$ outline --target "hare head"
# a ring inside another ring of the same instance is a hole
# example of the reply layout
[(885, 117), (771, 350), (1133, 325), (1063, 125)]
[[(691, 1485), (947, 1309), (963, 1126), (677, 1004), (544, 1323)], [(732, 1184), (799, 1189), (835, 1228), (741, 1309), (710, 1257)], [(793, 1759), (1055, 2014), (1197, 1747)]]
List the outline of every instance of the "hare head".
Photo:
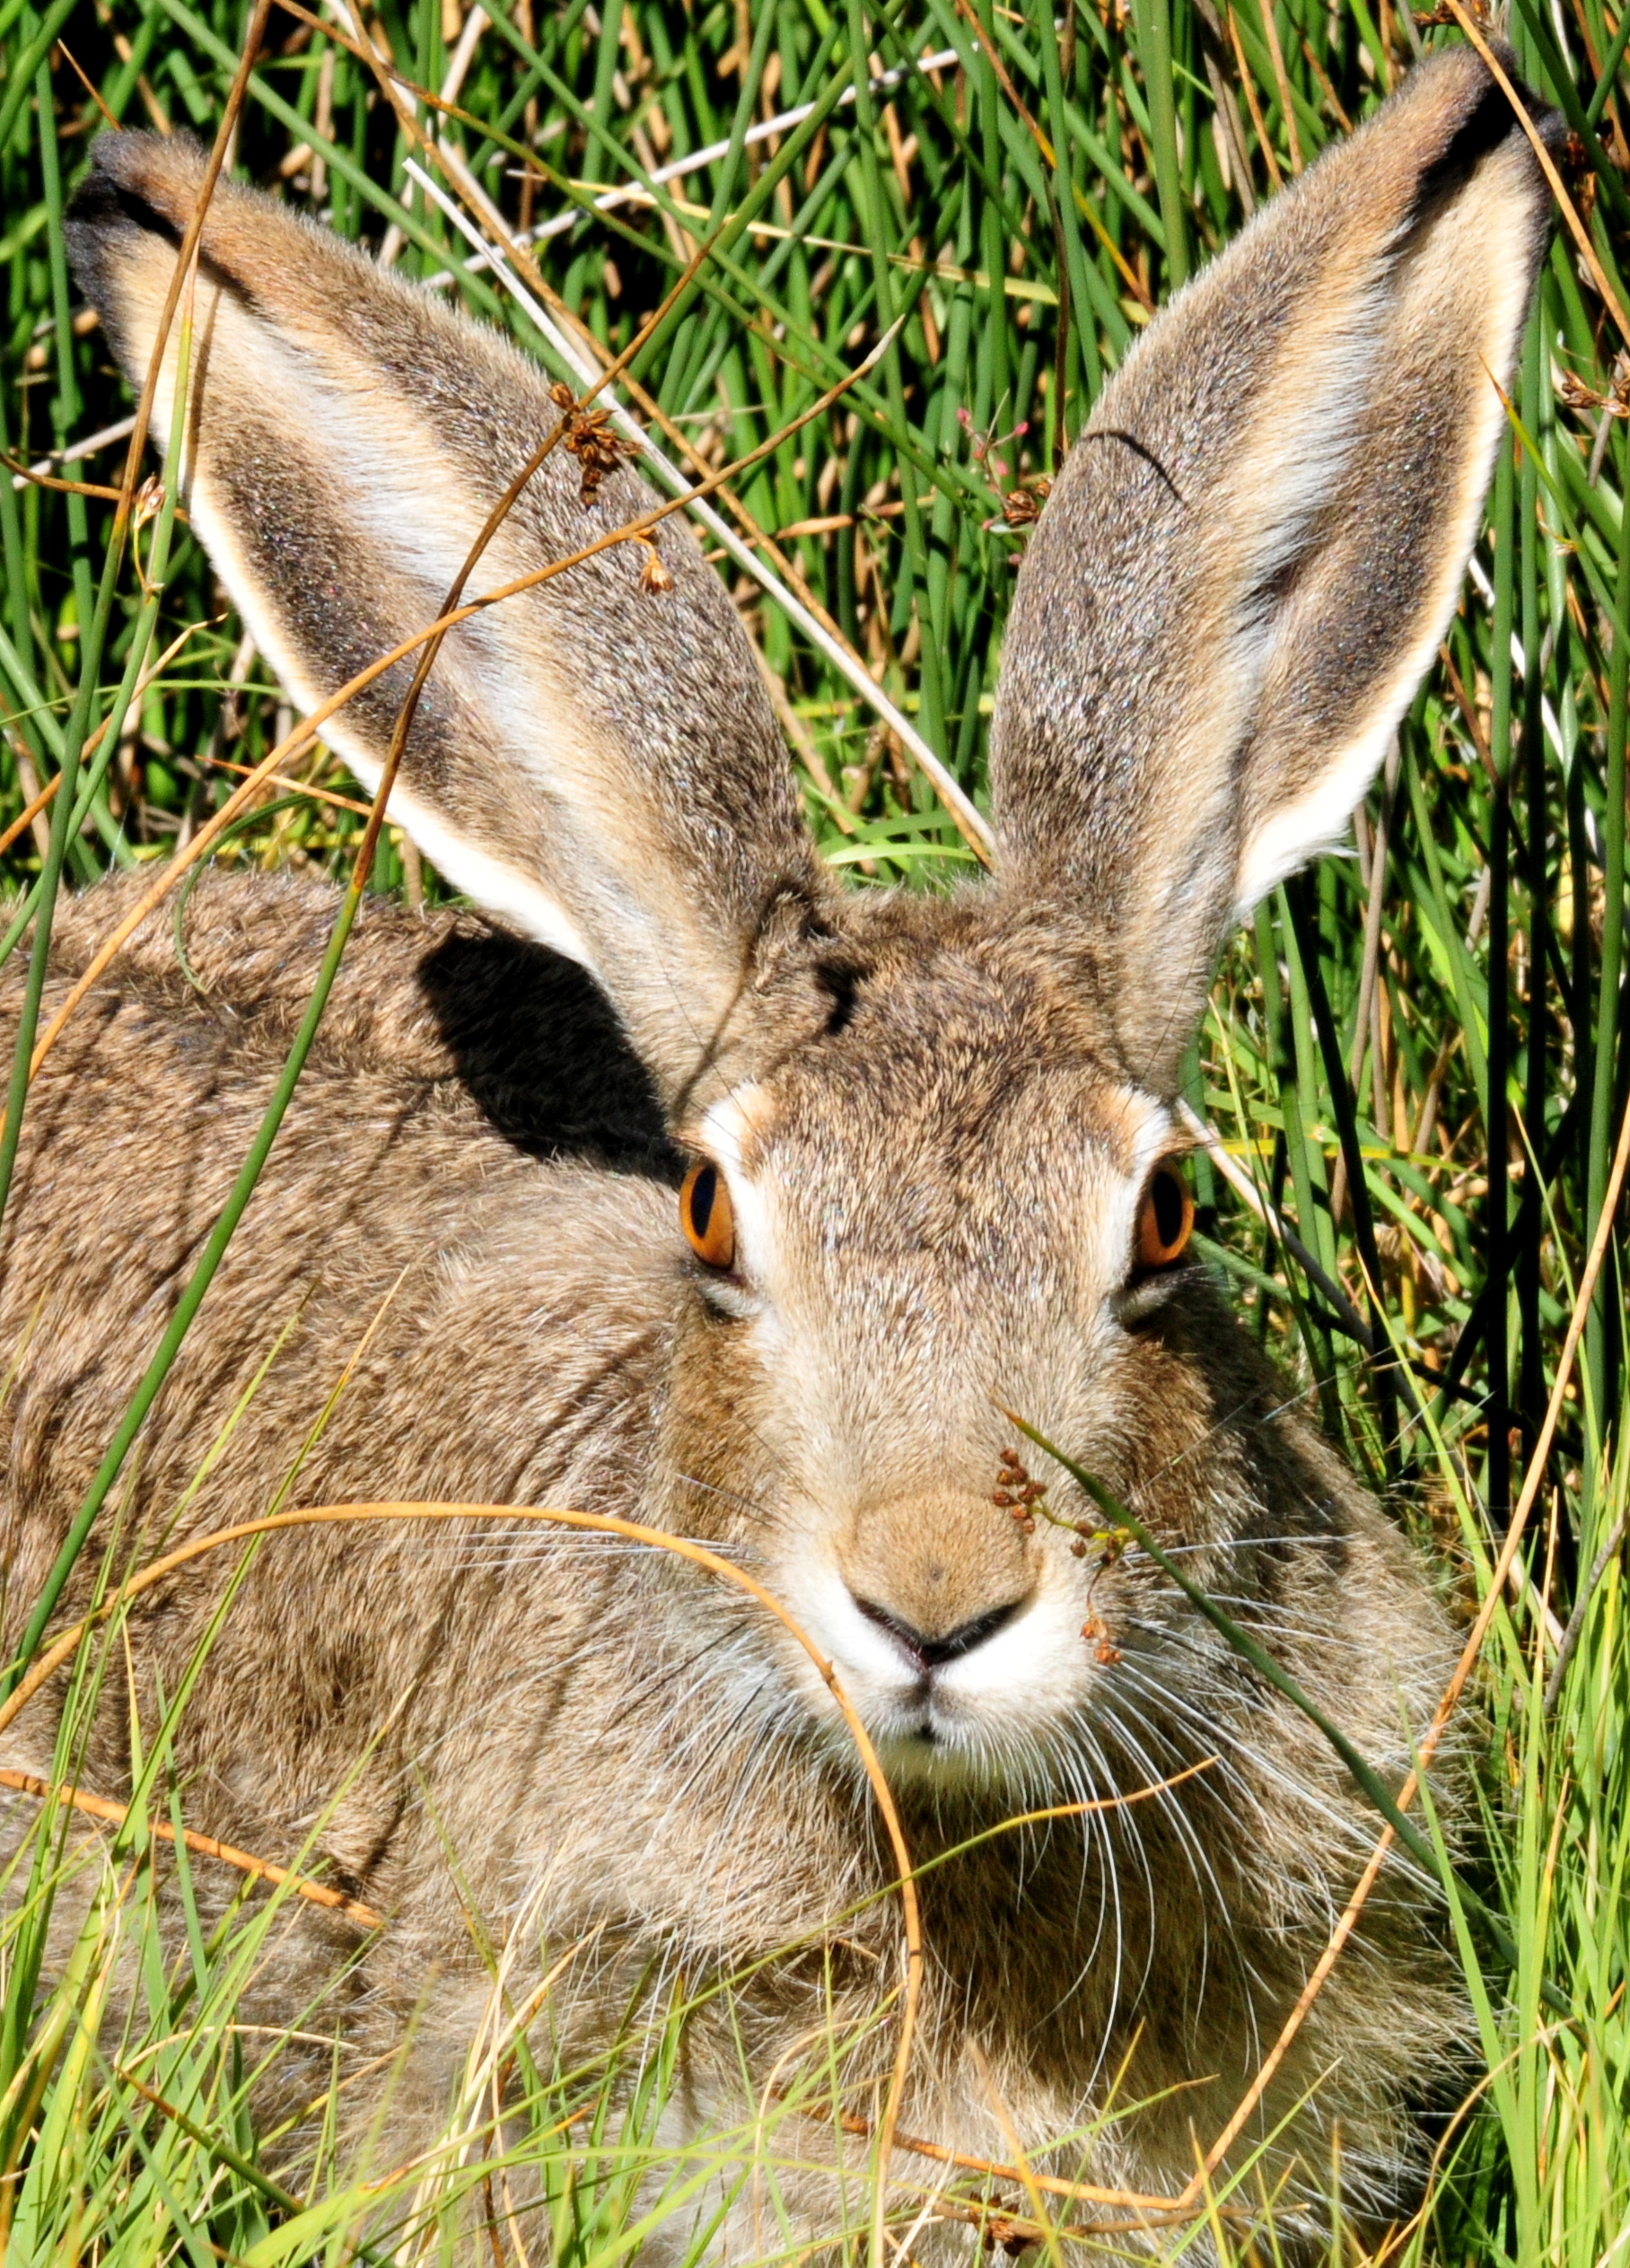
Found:
[[(926, 1810), (1145, 1777), (1194, 1748), (1197, 1684), (1215, 1647), (1146, 1559), (1082, 1551), (1066, 1483), (1038, 1519), (1008, 1412), (1017, 1412), (1100, 1475), (1196, 1572), (1275, 1630), (1335, 1717), (1395, 1761), (1431, 1690), (1441, 1625), (1401, 1539), (1280, 1397), (1190, 1256), (1174, 1097), (1229, 929), (1279, 880), (1339, 838), (1445, 629), (1477, 531), (1548, 219), (1541, 171), (1505, 96), (1471, 53), (1424, 63), (1374, 119), (1275, 201), (1147, 330), (1096, 404), (1030, 539), (1007, 630), (990, 752), (994, 874), (940, 896), (839, 889), (816, 852), (749, 644), (724, 588), (673, 516), (639, 539), (608, 540), (654, 506), (627, 469), (592, 488), (565, 446), (545, 459), (483, 552), (469, 595), (521, 586), (452, 629), (423, 692), (390, 808), (451, 883), (593, 976), (651, 1078), (673, 1148), (661, 1217), (597, 1212), (572, 1237), (570, 1312), (592, 1315), (617, 1219), (665, 1287), (650, 1455), (616, 1478), (622, 1510), (741, 1549), (828, 1661), (897, 1780)], [(289, 693), (309, 710), (434, 621), (498, 497), (560, 418), (546, 380), (510, 346), (258, 194), (222, 186), (202, 231), (181, 479), (193, 526)], [(196, 149), (125, 134), (102, 140), (72, 226), (76, 267), (134, 381), (145, 373), (204, 166)], [(851, 1752), (833, 1697), (806, 1653), (769, 1625), (706, 1667), (827, 1768)], [(1312, 1829), (1265, 1760), (1251, 1826), (1326, 1913), (1315, 1844), (1341, 1804), (1339, 1773), (1301, 1755), (1293, 1778), (1323, 1791)], [(414, 661), (410, 653), (366, 683), (322, 728), (364, 782), (379, 781)], [(424, 1466), (480, 1412), (453, 1405), (421, 1416)], [(170, 431), (175, 337), (161, 357), (154, 430)]]

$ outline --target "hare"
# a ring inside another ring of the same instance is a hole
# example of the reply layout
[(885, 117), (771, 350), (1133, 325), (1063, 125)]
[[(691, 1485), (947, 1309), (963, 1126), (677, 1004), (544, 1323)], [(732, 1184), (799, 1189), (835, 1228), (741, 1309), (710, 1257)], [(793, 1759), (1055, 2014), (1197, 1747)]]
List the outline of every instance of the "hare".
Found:
[[(1243, 1334), (1187, 1245), (1176, 1083), (1229, 928), (1277, 880), (1339, 838), (1449, 621), (1478, 523), (1549, 215), (1531, 144), (1483, 64), (1461, 50), (1424, 62), (1373, 119), (1284, 193), (1146, 329), (1065, 462), (1020, 569), (991, 741), (995, 873), (939, 896), (838, 888), (815, 851), (749, 645), (725, 590), (674, 517), (652, 535), (672, 588), (651, 590), (645, 547), (623, 541), (454, 631), (426, 684), (390, 810), (478, 914), (366, 903), (313, 1055), (254, 1200), (141, 1439), (122, 1508), (121, 1554), (294, 1502), (431, 1500), (610, 1511), (711, 1545), (784, 1603), (870, 1731), (921, 1877), (927, 1980), (901, 2126), (940, 2145), (1175, 2196), (1276, 2039), (1370, 1852), (1377, 1825), (1310, 1724), (1253, 1675), (1144, 1554), (1073, 1553), (1074, 1485), (1014, 1432), (1015, 1410), (1098, 1475), (1389, 1774), (1401, 1778), (1453, 1653), (1429, 1575)], [(279, 2018), (320, 2001), (362, 2064), (413, 2034), (412, 2053), (346, 2094), (361, 2129), (387, 2097), (386, 2164), (434, 2132), (490, 1983), (473, 1938), (512, 1948), (513, 2003), (565, 1951), (538, 2036), (573, 2054), (602, 2045), (644, 1978), (738, 1979), (732, 2014), (695, 2018), (673, 2118), (727, 2123), (828, 2020), (855, 2027), (848, 2110), (872, 2116), (900, 1972), (891, 1857), (840, 1710), (810, 1655), (750, 1598), (669, 1554), (473, 1519), (452, 1528), (327, 1526), (263, 1542), (181, 1717), (174, 1748), (192, 1826), (320, 1873), (384, 1917), (378, 1930), (295, 1904), (257, 1990)], [(559, 413), (520, 354), (262, 195), (223, 184), (204, 228), (183, 485), (192, 526), (294, 701), (308, 708), (433, 617), (493, 504)], [(111, 965), (40, 1074), (3, 1233), (11, 1642), (261, 1117), (338, 904), (312, 880), (211, 878), (187, 902), (185, 972), (161, 919)], [(1452, 2076), (1467, 2019), (1431, 1886), (1394, 1864), (1227, 2162), (1261, 2150), (1287, 2226), (1330, 2194), (1371, 2225), (1403, 2208), (1420, 2177), (1419, 2113)], [(102, 137), (70, 226), (75, 271), (138, 385), (204, 168), (197, 148), (127, 132)], [(477, 571), (490, 590), (639, 517), (653, 498), (626, 468), (584, 498), (581, 466), (557, 449), (524, 490)], [(217, 1553), (144, 1600), (131, 1624), (139, 1705), (175, 1691), (237, 1563)], [(410, 669), (399, 664), (325, 728), (363, 781), (377, 783)], [(122, 1691), (96, 1717), (78, 1778), (105, 1795), (129, 1782), (130, 1709)], [(59, 910), (57, 997), (122, 905), (114, 882)], [(7, 1734), (7, 1761), (49, 1769), (52, 1710), (42, 1696)], [(323, 2048), (267, 2083), (270, 2118), (324, 2088)], [(817, 2234), (837, 2209), (812, 2138), (800, 2210)], [(1021, 1451), (1057, 1518), (1036, 1519), (1002, 1483)], [(1021, 1813), (1149, 1791), (1135, 1801), (985, 1835)], [(943, 2172), (902, 2149), (895, 2172), (915, 2196)], [(198, 1885), (223, 1903), (240, 1884), (199, 1862)], [(58, 1616), (89, 1596), (96, 1537)], [(153, 425), (168, 433), (173, 345)]]

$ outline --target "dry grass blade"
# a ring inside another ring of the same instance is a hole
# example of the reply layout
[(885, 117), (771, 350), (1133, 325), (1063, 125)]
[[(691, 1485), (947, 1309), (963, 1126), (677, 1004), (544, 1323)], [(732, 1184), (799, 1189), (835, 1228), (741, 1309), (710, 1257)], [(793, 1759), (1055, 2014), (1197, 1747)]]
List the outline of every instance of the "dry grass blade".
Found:
[[(1185, 2221), (1193, 2218), (1195, 2209), (1173, 2199), (1078, 2182), (1031, 2170), (1029, 2178), (1038, 2190), (1066, 2202), (1101, 2205), (1113, 2210), (1135, 2211), (1144, 2217), (1136, 2225), (1147, 2229), (1151, 2220)], [(897, 2149), (939, 2164), (999, 2181), (1019, 2184), (1025, 2178), (1018, 2166), (958, 2150), (919, 2136), (897, 2132), (893, 2142)], [(845, 2132), (870, 2141), (876, 2132), (872, 2124), (856, 2114), (838, 2113), (837, 2122)]]
[(0, 836), (0, 854), (8, 849), (30, 827), (34, 819), (51, 804), (60, 783), (61, 774), (54, 775), (32, 798)]
[[(286, 1884), (295, 1895), (328, 1909), (340, 1912), (367, 1931), (381, 1926), (382, 1918), (366, 1905), (274, 1862), (191, 1830), (182, 1830), (180, 1839), (188, 1850), (279, 1887)], [(72, 1785), (53, 1782), (34, 1774), (11, 1768), (0, 1768), (0, 1786), (47, 1802), (53, 1802), (108, 1824), (121, 1826), (128, 1817), (128, 1807)], [(150, 1819), (145, 1831), (156, 1839), (173, 1843), (179, 1837), (169, 1823)]]

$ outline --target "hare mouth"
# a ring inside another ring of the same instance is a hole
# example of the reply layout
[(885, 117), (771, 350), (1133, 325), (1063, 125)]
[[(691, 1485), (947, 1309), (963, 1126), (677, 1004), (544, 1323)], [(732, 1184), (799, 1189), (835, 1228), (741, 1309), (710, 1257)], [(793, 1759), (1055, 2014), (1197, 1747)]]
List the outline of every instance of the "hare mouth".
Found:
[[(1013, 1778), (1015, 1753), (1036, 1730), (1038, 1719), (1051, 1719), (1073, 1681), (1065, 1674), (1074, 1658), (1065, 1642), (1079, 1625), (1079, 1608), (1044, 1584), (992, 1602), (955, 1626), (929, 1634), (849, 1584), (833, 1566), (804, 1585), (797, 1605), (801, 1621), (828, 1660), (844, 1697), (863, 1722), (887, 1776), (905, 1782), (1007, 1786)], [(828, 1721), (834, 1738), (849, 1741), (828, 1690), (801, 1677), (817, 1714)]]
[(981, 1706), (979, 1698), (954, 1690), (932, 1673), (912, 1684), (855, 1695), (885, 1774), (895, 1784), (932, 1785), (942, 1790), (959, 1786), (988, 1791), (1007, 1788), (1013, 1778), (1014, 1760), (998, 1712)]

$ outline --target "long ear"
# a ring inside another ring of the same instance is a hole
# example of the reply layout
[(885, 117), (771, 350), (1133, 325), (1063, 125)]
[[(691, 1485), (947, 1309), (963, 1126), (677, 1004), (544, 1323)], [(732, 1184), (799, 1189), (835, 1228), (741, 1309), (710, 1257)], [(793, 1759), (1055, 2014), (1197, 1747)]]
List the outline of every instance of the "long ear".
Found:
[[(732, 604), (687, 531), (670, 518), (653, 537), (672, 588), (643, 588), (648, 547), (625, 541), (450, 635), (425, 689), (390, 809), (451, 882), (599, 976), (673, 1108), (696, 1102), (697, 1082), (779, 947), (824, 928), (828, 884), (799, 809), (784, 745)], [(496, 335), (463, 320), (267, 197), (222, 185), (203, 235), (185, 485), (192, 521), (262, 649), (296, 699), (308, 708), (433, 619), (493, 505), (560, 416), (542, 375)], [(74, 267), (135, 384), (145, 374), (179, 240), (203, 178), (202, 153), (186, 144), (122, 133), (102, 137), (69, 229)], [(556, 447), (482, 559), (469, 594), (496, 588), (639, 517), (657, 500), (627, 471), (614, 471), (586, 501), (583, 462)], [(412, 668), (396, 666), (323, 728), (365, 782), (377, 782)], [(172, 337), (153, 427), (168, 432), (176, 346)]]
[(1477, 529), (1549, 217), (1543, 176), (1509, 104), (1476, 56), (1461, 49), (1424, 63), (1371, 121), (1275, 200), (1149, 328), (1099, 402), (1041, 516), (1019, 578), (993, 726), (993, 793), (1000, 850), (1014, 892), (1077, 927), (1132, 1074), (1169, 1092), (1229, 926), (1277, 881), (1341, 835), (1446, 627)]

